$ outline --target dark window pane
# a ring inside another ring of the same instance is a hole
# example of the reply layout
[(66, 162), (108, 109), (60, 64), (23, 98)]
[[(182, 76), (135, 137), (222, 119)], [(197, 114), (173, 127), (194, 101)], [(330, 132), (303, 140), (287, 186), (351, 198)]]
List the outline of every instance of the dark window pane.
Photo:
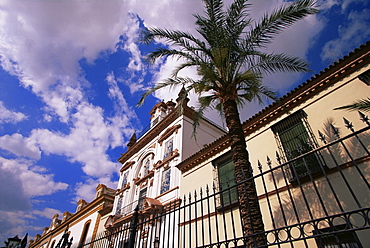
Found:
[(368, 70), (363, 73), (359, 75), (359, 79), (365, 83), (365, 84), (370, 85), (370, 70)]
[[(229, 159), (224, 160), (216, 164), (218, 170), (219, 184), (220, 190), (224, 190), (235, 185), (235, 179), (234, 166), (233, 162), (230, 157)], [(222, 204), (227, 205), (229, 204), (237, 201), (237, 191), (236, 187), (234, 187), (222, 193)]]
[[(300, 110), (281, 121), (273, 126), (272, 125), (272, 129), (279, 141), (281, 145), (280, 149), (284, 152), (288, 161), (293, 159), (312, 150), (312, 148), (310, 144), (311, 138), (309, 135), (303, 122), (303, 119), (307, 117), (304, 111)], [(307, 175), (309, 169), (310, 173), (318, 171), (320, 168), (319, 162), (317, 154), (311, 153), (298, 160), (291, 161), (290, 165), (291, 173), (293, 178), (296, 177), (295, 174), (299, 177)]]

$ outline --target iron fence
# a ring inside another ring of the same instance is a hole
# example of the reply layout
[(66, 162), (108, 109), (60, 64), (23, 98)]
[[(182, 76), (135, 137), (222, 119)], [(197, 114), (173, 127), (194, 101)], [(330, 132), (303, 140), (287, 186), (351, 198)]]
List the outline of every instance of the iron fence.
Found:
[[(311, 151), (303, 153), (288, 161), (284, 161), (280, 154), (276, 153), (274, 161), (267, 156), (266, 162), (258, 161), (253, 177), (222, 190), (216, 184), (190, 193), (179, 200), (163, 207), (150, 207), (141, 210), (137, 209), (127, 216), (126, 221), (120, 223), (118, 228), (107, 230), (82, 246), (91, 248), (110, 247), (114, 248), (151, 247), (169, 248), (176, 247), (182, 248), (199, 247), (246, 247), (258, 236), (264, 235), (264, 243), (259, 245), (254, 242), (253, 247), (349, 247), (357, 248), (370, 247), (370, 179), (370, 154), (369, 150), (370, 138), (370, 125), (367, 116), (361, 115), (362, 120), (367, 126), (357, 131), (349, 121), (345, 119), (345, 125), (352, 133), (343, 137), (334, 125), (328, 125), (328, 132), (318, 132), (322, 145), (318, 147), (311, 147)], [(254, 182), (258, 195), (258, 199), (264, 222), (264, 232), (246, 236), (243, 231), (254, 226), (243, 227), (241, 211), (250, 211), (250, 209), (242, 209), (238, 201), (225, 201), (221, 199), (227, 195), (229, 200), (236, 191), (245, 190), (246, 184), (250, 179)], [(297, 160), (305, 169), (305, 174), (298, 173), (294, 165)], [(313, 157), (319, 157), (317, 167), (313, 168), (309, 164)]]

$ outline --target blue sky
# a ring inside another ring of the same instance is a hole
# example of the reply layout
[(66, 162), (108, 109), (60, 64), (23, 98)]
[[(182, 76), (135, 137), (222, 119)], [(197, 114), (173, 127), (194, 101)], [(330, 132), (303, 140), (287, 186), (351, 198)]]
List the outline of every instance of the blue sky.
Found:
[[(126, 149), (126, 145), (133, 132), (145, 128), (149, 123), (149, 111), (157, 101), (175, 99), (178, 92), (162, 91), (148, 98), (144, 106), (139, 109), (135, 106), (144, 90), (169, 75), (177, 61), (161, 61), (151, 66), (145, 63), (143, 59), (146, 53), (161, 44), (144, 45), (137, 43), (139, 28), (156, 26), (172, 29), (179, 29), (195, 33), (193, 13), (202, 13), (201, 0), (106, 0), (68, 0), (64, 1), (30, 0), (1, 0), (0, 5), (0, 222), (0, 242), (8, 237), (16, 235), (22, 236), (27, 232), (32, 237), (50, 224), (51, 217), (56, 213), (62, 215), (63, 211), (75, 212), (76, 202), (82, 198), (88, 201), (93, 199), (96, 186), (101, 183), (116, 189), (120, 164), (116, 161)], [(319, 1), (321, 12), (317, 15), (308, 17), (284, 32), (267, 49), (303, 57), (309, 61), (313, 73), (303, 74), (279, 74), (265, 78), (264, 82), (277, 90), (281, 96), (370, 39), (370, 4), (368, 0), (329, 0)], [(251, 14), (257, 18), (281, 4), (282, 0), (254, 0)], [(243, 121), (264, 107), (253, 103), (240, 111)], [(214, 112), (208, 112), (207, 117), (218, 123), (222, 122)], [(195, 71), (186, 71), (187, 76), (195, 76)], [(196, 105), (196, 100), (192, 97), (189, 105)]]

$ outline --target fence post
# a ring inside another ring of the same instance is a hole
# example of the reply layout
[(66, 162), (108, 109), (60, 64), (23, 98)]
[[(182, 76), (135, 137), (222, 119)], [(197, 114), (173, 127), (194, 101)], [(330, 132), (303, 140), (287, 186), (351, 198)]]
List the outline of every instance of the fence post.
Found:
[(139, 205), (137, 205), (134, 211), (133, 218), (133, 219), (130, 225), (130, 232), (129, 237), (128, 248), (134, 248), (135, 245), (136, 231), (139, 218)]

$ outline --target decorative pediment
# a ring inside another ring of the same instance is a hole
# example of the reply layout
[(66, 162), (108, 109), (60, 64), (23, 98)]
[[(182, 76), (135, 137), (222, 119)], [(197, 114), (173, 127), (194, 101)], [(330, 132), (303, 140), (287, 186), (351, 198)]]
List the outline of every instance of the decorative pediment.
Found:
[(175, 131), (177, 135), (178, 130), (181, 126), (181, 124), (179, 124), (174, 126), (173, 126), (167, 129), (161, 136), (158, 140), (158, 142), (161, 146), (163, 142), (163, 141), (169, 137), (170, 137)]
[(122, 188), (117, 190), (115, 194), (116, 195), (120, 194), (121, 193), (130, 188), (130, 183), (129, 182), (125, 184)]
[(135, 165), (135, 161), (129, 161), (127, 162), (121, 167), (120, 172), (122, 172), (126, 170), (132, 166), (134, 163)]
[(154, 170), (150, 170), (147, 175), (141, 178), (138, 177), (138, 178), (133, 179), (135, 185), (139, 185), (145, 182), (147, 182), (148, 179), (154, 176)]
[(179, 154), (178, 149), (173, 150), (175, 151), (171, 151), (170, 155), (165, 158), (162, 160), (160, 160), (153, 165), (153, 169), (158, 169), (167, 164), (173, 159), (178, 156), (179, 156)]

